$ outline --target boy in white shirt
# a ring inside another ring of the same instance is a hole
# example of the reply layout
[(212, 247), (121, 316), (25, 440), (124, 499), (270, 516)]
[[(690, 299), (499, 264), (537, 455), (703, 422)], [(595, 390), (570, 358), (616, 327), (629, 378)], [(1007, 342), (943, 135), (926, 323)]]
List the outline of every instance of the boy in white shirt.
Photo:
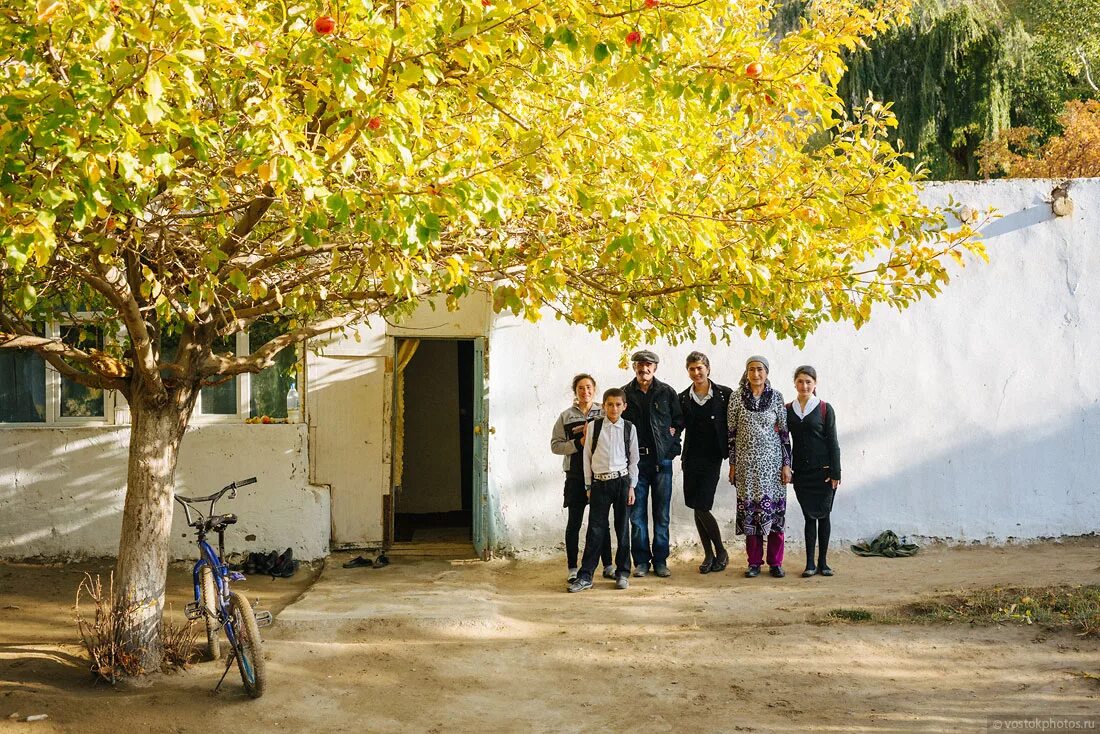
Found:
[(581, 567), (577, 579), (569, 586), (569, 592), (578, 592), (593, 588), (592, 577), (599, 561), (604, 539), (610, 531), (608, 513), (613, 509), (617, 541), (616, 556), (616, 589), (628, 589), (631, 568), (630, 541), (630, 519), (628, 507), (634, 504), (635, 496), (634, 488), (637, 484), (639, 455), (637, 434), (632, 423), (620, 417), (626, 408), (625, 393), (621, 388), (611, 388), (604, 392), (602, 405), (604, 417), (588, 423), (583, 452), (583, 464), (586, 488), (589, 496), (589, 521)]

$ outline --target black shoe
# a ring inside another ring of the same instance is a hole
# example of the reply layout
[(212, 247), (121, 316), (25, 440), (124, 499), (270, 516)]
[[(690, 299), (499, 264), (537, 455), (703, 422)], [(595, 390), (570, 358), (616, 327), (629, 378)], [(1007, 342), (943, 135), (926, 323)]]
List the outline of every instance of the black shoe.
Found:
[(779, 578), (784, 578), (786, 574), (782, 567), (783, 566), (775, 566), (770, 568), (770, 573), (772, 577)]
[(756, 577), (760, 574), (761, 570), (761, 566), (750, 565), (745, 573), (745, 576), (751, 578)]
[(647, 576), (649, 571), (648, 566), (636, 566), (633, 571), (633, 576), (639, 578)]
[(729, 556), (727, 552), (723, 552), (714, 559), (711, 569), (711, 573), (717, 573), (725, 570), (729, 561)]
[(703, 562), (700, 564), (699, 569), (700, 574), (706, 574), (711, 572), (713, 567), (714, 561), (716, 559), (710, 558), (705, 558)]
[(610, 565), (605, 565), (602, 574), (605, 579), (616, 580), (617, 576), (615, 567)]
[(667, 565), (659, 565), (654, 567), (654, 574), (659, 577), (666, 578), (671, 576), (671, 572)]
[(291, 548), (287, 548), (283, 554), (279, 555), (270, 572), (273, 577), (277, 577), (286, 578), (292, 576), (296, 570), (298, 564), (293, 559), (293, 552)]
[(820, 575), (830, 577), (834, 575), (834, 571), (828, 566), (823, 564), (819, 570)]
[(373, 565), (373, 560), (369, 558), (361, 556), (358, 556), (353, 559), (342, 564), (342, 568), (348, 568), (369, 567)]
[(804, 578), (808, 578), (813, 576), (817, 574), (817, 568), (809, 566), (802, 572), (801, 576)]

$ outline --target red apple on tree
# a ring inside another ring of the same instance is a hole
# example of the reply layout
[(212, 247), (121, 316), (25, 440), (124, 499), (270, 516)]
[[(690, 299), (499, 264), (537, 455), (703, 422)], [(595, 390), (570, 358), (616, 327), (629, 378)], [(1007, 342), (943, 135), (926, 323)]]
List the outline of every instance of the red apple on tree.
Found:
[(758, 79), (763, 74), (764, 70), (763, 63), (756, 61), (747, 64), (745, 71), (746, 76), (752, 79)]
[(314, 29), (317, 34), (322, 35), (328, 35), (334, 32), (336, 26), (336, 22), (334, 18), (327, 15), (317, 17), (314, 23)]
[(632, 30), (626, 35), (625, 39), (626, 43), (630, 46), (636, 46), (640, 44), (642, 39), (641, 33), (637, 30)]
[(645, 0), (644, 4), (646, 8), (651, 9), (658, 7), (660, 3), (660, 0)]
[(368, 129), (372, 130), (376, 130), (380, 129), (382, 125), (382, 121), (380, 117), (377, 116), (373, 116), (368, 120), (367, 125)]

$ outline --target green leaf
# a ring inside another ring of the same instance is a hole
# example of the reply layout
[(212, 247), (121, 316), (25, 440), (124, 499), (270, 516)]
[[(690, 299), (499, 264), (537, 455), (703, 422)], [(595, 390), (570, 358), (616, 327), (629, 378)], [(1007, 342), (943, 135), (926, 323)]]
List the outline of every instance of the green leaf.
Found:
[(595, 45), (594, 50), (594, 58), (598, 63), (603, 61), (610, 57), (610, 51), (605, 43), (601, 42)]

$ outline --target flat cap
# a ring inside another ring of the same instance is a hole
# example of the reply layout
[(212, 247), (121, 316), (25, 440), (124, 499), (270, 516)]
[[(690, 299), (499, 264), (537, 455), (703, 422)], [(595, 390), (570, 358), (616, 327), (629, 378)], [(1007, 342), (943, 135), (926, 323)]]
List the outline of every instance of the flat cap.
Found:
[(655, 364), (659, 364), (659, 358), (655, 353), (649, 350), (639, 350), (632, 355), (631, 362), (639, 362)]

